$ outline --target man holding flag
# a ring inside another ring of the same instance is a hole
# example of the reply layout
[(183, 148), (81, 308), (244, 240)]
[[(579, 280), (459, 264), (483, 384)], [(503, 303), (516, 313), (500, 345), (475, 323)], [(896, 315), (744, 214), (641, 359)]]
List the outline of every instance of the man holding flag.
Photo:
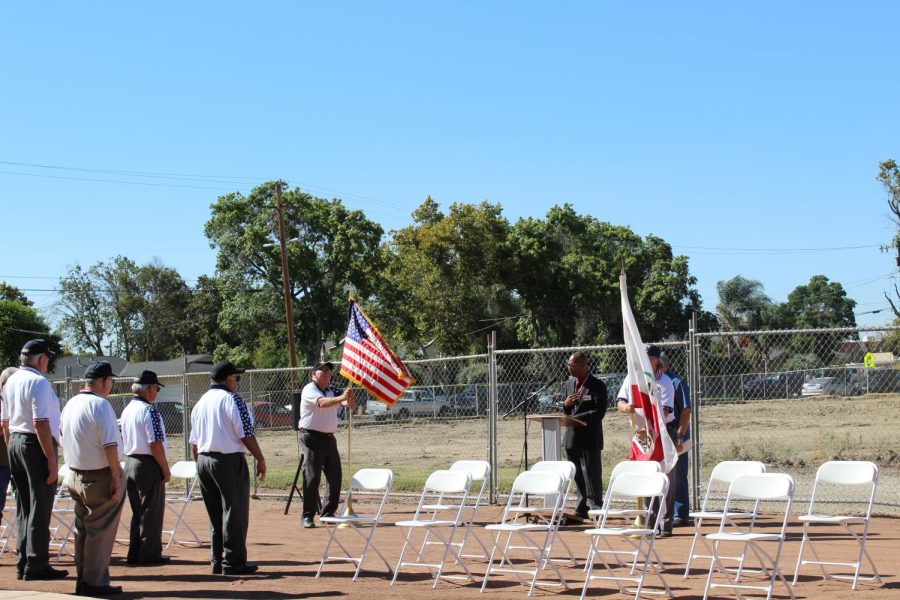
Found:
[(348, 387), (338, 395), (330, 385), (334, 365), (328, 361), (314, 366), (311, 376), (312, 381), (303, 388), (301, 398), (299, 428), (299, 438), (304, 454), (303, 479), (303, 510), (301, 520), (303, 528), (315, 528), (313, 519), (320, 503), (319, 486), (323, 470), (326, 478), (326, 499), (319, 516), (333, 516), (339, 505), (342, 479), (342, 466), (335, 436), (338, 424), (337, 408), (342, 405), (352, 411), (355, 407), (352, 389)]
[[(660, 360), (661, 350), (656, 346), (649, 346), (645, 351), (628, 298), (625, 272), (620, 275), (620, 282), (624, 337), (627, 357), (628, 375), (617, 396), (617, 411), (629, 414), (632, 420), (633, 436), (629, 454), (629, 460), (654, 460), (660, 462), (664, 472), (670, 476), (669, 494), (674, 494), (672, 474), (677, 458), (676, 448), (667, 431), (666, 422), (674, 420), (674, 389), (671, 379), (663, 372)], [(673, 523), (672, 516), (666, 513), (662, 521), (660, 536), (667, 537), (671, 535)], [(657, 506), (654, 511), (661, 509)]]

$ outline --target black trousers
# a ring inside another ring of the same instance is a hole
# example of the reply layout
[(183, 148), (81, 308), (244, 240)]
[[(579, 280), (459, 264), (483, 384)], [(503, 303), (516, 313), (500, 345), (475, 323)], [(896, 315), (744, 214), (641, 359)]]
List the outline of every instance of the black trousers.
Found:
[(30, 572), (39, 572), (49, 567), (50, 522), (56, 488), (56, 484), (46, 484), (49, 473), (47, 461), (36, 435), (13, 432), (10, 437), (10, 441), (8, 449), (11, 473), (16, 486), (18, 572), (23, 573), (26, 569)]
[(200, 453), (197, 460), (198, 479), (210, 522), (211, 548), (211, 561), (213, 565), (232, 567), (244, 565), (247, 560), (246, 542), (249, 519), (249, 470), (243, 453), (223, 453)]
[(161, 468), (152, 455), (128, 455), (125, 464), (126, 490), (132, 512), (127, 559), (128, 563), (150, 562), (159, 560), (162, 554), (162, 532), (165, 507), (165, 487)]
[(576, 467), (574, 477), (579, 496), (576, 508), (576, 513), (585, 514), (588, 510), (602, 507), (603, 501), (601, 453), (598, 449), (579, 448), (567, 449), (566, 453), (568, 458)]
[(303, 481), (302, 485), (303, 499), (303, 507), (302, 516), (312, 518), (315, 514), (320, 504), (319, 487), (323, 470), (326, 480), (325, 501), (321, 509), (321, 515), (334, 514), (339, 505), (342, 479), (342, 467), (335, 436), (329, 433), (323, 433), (310, 430), (301, 430), (299, 437), (304, 453)]

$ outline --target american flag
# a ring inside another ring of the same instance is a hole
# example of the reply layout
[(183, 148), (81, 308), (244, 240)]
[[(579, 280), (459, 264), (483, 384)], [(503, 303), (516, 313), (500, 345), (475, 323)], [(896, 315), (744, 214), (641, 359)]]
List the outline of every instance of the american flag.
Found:
[(348, 327), (342, 356), (340, 373), (349, 380), (361, 386), (376, 398), (392, 406), (408, 386), (415, 382), (404, 364), (387, 345), (375, 327), (352, 299), (350, 302)]

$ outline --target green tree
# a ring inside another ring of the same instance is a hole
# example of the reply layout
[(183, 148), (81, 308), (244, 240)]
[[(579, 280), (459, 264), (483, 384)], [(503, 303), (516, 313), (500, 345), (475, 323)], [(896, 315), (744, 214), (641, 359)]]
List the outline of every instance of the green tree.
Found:
[(509, 263), (507, 240), (509, 225), (499, 205), (486, 202), (478, 204), (452, 204), (447, 215), (440, 211), (436, 202), (429, 197), (413, 213), (413, 224), (396, 232), (385, 248), (386, 265), (385, 274), (373, 315), (388, 336), (399, 340), (407, 347), (421, 351), (434, 342), (444, 355), (484, 351), (486, 330), (493, 324), (501, 334), (513, 340), (513, 329), (509, 317), (515, 317), (517, 309), (504, 279)]
[(700, 296), (693, 287), (697, 281), (689, 273), (687, 257), (673, 255), (671, 246), (660, 238), (650, 235), (644, 240), (629, 228), (599, 221), (593, 217), (578, 214), (568, 204), (551, 208), (545, 219), (520, 219), (512, 228), (509, 245), (511, 250), (510, 284), (521, 303), (524, 314), (516, 324), (520, 342), (535, 346), (575, 345), (598, 344), (622, 341), (622, 325), (618, 276), (624, 264), (630, 294), (642, 335), (646, 340), (659, 340), (669, 336), (682, 336), (686, 333), (691, 309), (700, 309)]
[(19, 364), (19, 356), (24, 343), (31, 339), (42, 338), (48, 340), (52, 348), (58, 352), (60, 347), (60, 337), (50, 333), (46, 322), (33, 307), (31, 301), (19, 290), (13, 286), (4, 286), (4, 298), (0, 299), (0, 354), (0, 359), (3, 363), (0, 369)]
[(33, 302), (18, 288), (5, 282), (0, 282), (0, 300), (8, 300), (21, 303), (26, 306), (33, 306)]
[(848, 297), (846, 292), (839, 282), (830, 282), (825, 275), (816, 275), (811, 278), (808, 284), (798, 286), (789, 294), (786, 302), (781, 306), (787, 326), (800, 329), (817, 328), (856, 327), (854, 312), (856, 302)]
[(106, 262), (100, 261), (86, 270), (76, 263), (60, 282), (60, 298), (59, 307), (63, 315), (59, 326), (72, 347), (78, 350), (88, 350), (95, 354), (120, 356), (133, 360), (165, 360), (181, 354), (184, 347), (192, 345), (188, 334), (190, 329), (186, 324), (186, 309), (190, 304), (191, 290), (176, 271), (156, 261), (140, 266), (127, 257), (119, 256)]
[[(300, 241), (287, 244), (290, 285), (298, 353), (308, 362), (317, 359), (324, 338), (341, 339), (346, 327), (347, 290), (353, 288), (360, 299), (369, 298), (382, 267), (379, 246), (383, 230), (378, 224), (368, 220), (361, 211), (349, 211), (339, 199), (327, 200), (293, 189), (283, 193), (286, 238)], [(244, 357), (254, 356), (257, 343), (274, 335), (277, 343), (273, 347), (285, 347), (286, 333), (284, 322), (280, 253), (277, 243), (277, 225), (275, 211), (277, 182), (272, 181), (255, 188), (246, 196), (236, 192), (222, 196), (211, 206), (211, 216), (204, 229), (211, 246), (217, 250), (217, 276), (228, 285), (218, 322), (228, 334), (241, 340), (240, 347), (230, 349)]]

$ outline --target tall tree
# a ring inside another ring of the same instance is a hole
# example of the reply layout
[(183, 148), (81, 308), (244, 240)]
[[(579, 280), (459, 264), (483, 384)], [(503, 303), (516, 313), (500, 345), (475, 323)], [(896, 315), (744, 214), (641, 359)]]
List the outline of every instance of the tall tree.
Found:
[(854, 311), (856, 302), (848, 297), (846, 292), (839, 282), (830, 282), (825, 275), (816, 275), (811, 278), (808, 284), (797, 286), (788, 296), (787, 302), (782, 307), (787, 320), (786, 326), (800, 329), (819, 328), (852, 327), (856, 326)]
[[(893, 239), (896, 252), (897, 266), (900, 266), (900, 168), (892, 158), (879, 164), (879, 173), (876, 178), (884, 187), (888, 194), (888, 205), (898, 231)], [(889, 303), (896, 319), (900, 319), (900, 309), (894, 298), (885, 293), (885, 297)], [(896, 299), (900, 300), (900, 289), (895, 282), (894, 289)]]
[(510, 317), (516, 317), (517, 310), (505, 281), (509, 263), (507, 240), (509, 225), (499, 205), (486, 202), (475, 204), (453, 203), (446, 216), (429, 196), (413, 213), (413, 224), (396, 232), (385, 248), (387, 265), (378, 300), (373, 310), (382, 326), (409, 348), (423, 351), (425, 347), (434, 343), (444, 355), (483, 351), (485, 332), (493, 323), (501, 334), (513, 340), (513, 330)]
[(190, 303), (191, 291), (177, 272), (156, 261), (140, 266), (127, 257), (118, 256), (107, 262), (101, 261), (86, 270), (76, 263), (60, 281), (60, 296), (59, 307), (63, 315), (59, 326), (71, 346), (77, 350), (87, 350), (97, 355), (113, 355), (135, 360), (164, 360), (181, 354), (184, 347), (190, 344), (186, 337), (185, 310)]
[(48, 325), (44, 319), (33, 307), (33, 303), (16, 287), (9, 285), (3, 284), (2, 293), (0, 300), (0, 360), (3, 364), (0, 369), (13, 365), (18, 365), (20, 352), (25, 342), (31, 339), (40, 338), (46, 339), (54, 349), (58, 351), (60, 338), (54, 334), (50, 333)]
[[(299, 241), (287, 245), (291, 295), (298, 352), (308, 362), (316, 360), (325, 337), (340, 339), (346, 327), (347, 289), (353, 288), (361, 299), (372, 294), (381, 266), (380, 242), (383, 231), (378, 224), (368, 220), (361, 211), (349, 211), (339, 199), (327, 200), (293, 189), (283, 193), (286, 238)], [(246, 196), (236, 192), (222, 196), (211, 206), (211, 216), (204, 229), (211, 246), (217, 249), (217, 272), (229, 287), (220, 316), (220, 323), (231, 336), (243, 331), (241, 347), (232, 350), (253, 357), (256, 342), (276, 336), (277, 342), (273, 347), (284, 346), (286, 329), (277, 323), (284, 323), (281, 267), (275, 211), (276, 182), (272, 181), (255, 188)]]
[(593, 217), (577, 214), (571, 205), (551, 207), (545, 219), (521, 219), (513, 226), (510, 236), (511, 261), (510, 280), (525, 313), (517, 324), (520, 343), (539, 346), (597, 344), (620, 341), (622, 328), (618, 276), (624, 266), (644, 339), (657, 340), (673, 335), (680, 336), (686, 332), (691, 308), (699, 308), (700, 296), (693, 287), (697, 281), (689, 274), (687, 257), (673, 256), (671, 246), (660, 238), (651, 235), (644, 240), (629, 228), (599, 221)]

